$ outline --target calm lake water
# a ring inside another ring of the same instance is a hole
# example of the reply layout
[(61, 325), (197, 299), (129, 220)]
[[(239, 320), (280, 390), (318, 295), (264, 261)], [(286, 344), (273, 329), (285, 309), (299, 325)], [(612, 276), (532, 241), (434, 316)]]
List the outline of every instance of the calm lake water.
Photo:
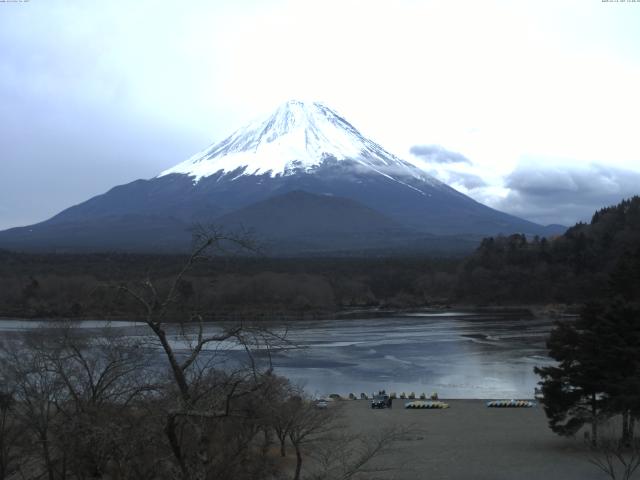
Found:
[[(328, 320), (296, 323), (288, 326), (287, 339), (299, 348), (272, 352), (272, 362), (276, 372), (301, 385), (312, 395), (370, 393), (382, 389), (415, 394), (436, 392), (443, 398), (531, 398), (538, 379), (533, 372), (533, 366), (550, 364), (544, 343), (552, 325), (551, 320), (457, 312), (431, 313), (394, 314), (383, 318)], [(0, 324), (0, 336), (37, 326), (33, 321), (3, 320)], [(146, 328), (134, 322), (112, 322), (112, 326), (138, 336), (147, 334)], [(84, 321), (77, 325), (90, 330), (104, 327), (105, 321)], [(213, 331), (219, 328), (209, 324), (206, 329)], [(181, 345), (176, 337), (175, 346)]]

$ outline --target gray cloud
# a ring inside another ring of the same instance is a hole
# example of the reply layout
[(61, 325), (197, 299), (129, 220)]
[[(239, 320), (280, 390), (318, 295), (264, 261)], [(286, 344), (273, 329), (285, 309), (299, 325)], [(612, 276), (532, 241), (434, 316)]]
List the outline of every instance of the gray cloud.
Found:
[(622, 199), (640, 194), (640, 173), (597, 164), (593, 164), (582, 168), (538, 168), (530, 166), (519, 167), (506, 178), (505, 186), (510, 190), (508, 195), (492, 206), (504, 211), (542, 224), (559, 223), (570, 226), (578, 221), (589, 221), (593, 213), (602, 207), (619, 203)]
[(461, 172), (448, 171), (449, 181), (450, 183), (459, 184), (463, 186), (469, 190), (473, 190), (484, 187), (488, 185), (480, 176), (473, 174)]
[[(86, 106), (62, 106), (51, 100), (44, 108), (42, 96), (24, 97), (19, 103), (10, 97), (11, 92), (0, 93), (0, 116), (11, 119), (0, 132), (0, 141), (2, 145), (0, 183), (0, 229), (43, 221), (63, 209), (101, 193), (116, 185), (126, 183), (139, 178), (148, 178), (158, 174), (161, 170), (184, 159), (206, 144), (206, 140), (192, 137), (189, 133), (131, 115), (123, 118), (123, 112)], [(3, 83), (0, 79), (0, 92)]]
[[(167, 119), (167, 114), (163, 114), (164, 103), (159, 100), (157, 110), (147, 112), (135, 103), (135, 92), (131, 92), (124, 72), (105, 57), (111, 52), (108, 42), (118, 35), (107, 33), (95, 36), (85, 23), (97, 22), (96, 15), (89, 15), (82, 6), (71, 6), (53, 2), (46, 4), (19, 6), (8, 13), (3, 5), (0, 17), (0, 44), (13, 46), (0, 53), (0, 116), (4, 120), (0, 133), (0, 230), (44, 220), (65, 208), (101, 193), (116, 185), (154, 176), (164, 169), (183, 160), (211, 142), (211, 137), (190, 125)], [(68, 28), (64, 25), (83, 25), (83, 28)]]
[(422, 159), (427, 162), (442, 164), (457, 163), (464, 163), (470, 165), (473, 163), (462, 154), (448, 150), (438, 145), (415, 145), (410, 148), (410, 153)]

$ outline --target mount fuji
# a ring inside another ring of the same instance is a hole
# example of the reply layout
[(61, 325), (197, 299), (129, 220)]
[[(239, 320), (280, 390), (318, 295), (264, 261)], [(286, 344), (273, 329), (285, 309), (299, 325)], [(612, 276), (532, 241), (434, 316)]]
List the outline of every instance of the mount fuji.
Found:
[(399, 158), (364, 136), (345, 119), (322, 103), (294, 101), (281, 105), (275, 112), (240, 129), (227, 138), (149, 180), (139, 180), (117, 187), (70, 208), (39, 224), (0, 232), (0, 247), (23, 250), (72, 251), (119, 250), (132, 251), (178, 251), (187, 249), (190, 244), (190, 229), (194, 223), (214, 224), (229, 229), (241, 227), (254, 230), (257, 237), (270, 245), (274, 253), (401, 250), (429, 250), (435, 248), (471, 248), (480, 236), (516, 233), (547, 235), (562, 232), (558, 227), (546, 227), (497, 211), (479, 203), (439, 181), (411, 162)]

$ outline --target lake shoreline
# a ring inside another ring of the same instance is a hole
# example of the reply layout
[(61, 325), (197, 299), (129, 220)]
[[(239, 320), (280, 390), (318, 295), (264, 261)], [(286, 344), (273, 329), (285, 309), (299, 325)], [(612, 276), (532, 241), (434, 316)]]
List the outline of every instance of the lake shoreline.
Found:
[[(533, 374), (533, 367), (547, 362), (545, 340), (553, 324), (550, 318), (537, 319), (529, 314), (513, 314), (511, 310), (503, 314), (470, 312), (422, 310), (418, 312), (374, 317), (369, 313), (362, 318), (335, 318), (328, 320), (259, 323), (253, 325), (286, 336), (288, 348), (272, 348), (268, 352), (257, 350), (256, 358), (276, 373), (304, 387), (310, 394), (338, 393), (346, 397), (351, 393), (359, 397), (362, 392), (368, 395), (383, 388), (400, 396), (401, 392), (431, 395), (435, 390), (442, 398), (459, 398), (530, 397), (538, 380)], [(71, 322), (71, 326), (92, 335), (110, 327), (125, 335), (148, 336), (152, 332), (143, 322), (86, 320), (81, 322)], [(22, 331), (38, 331), (61, 326), (59, 322), (34, 320), (0, 320), (0, 333), (6, 336), (18, 335)], [(186, 348), (179, 324), (166, 323), (165, 328), (176, 349)], [(232, 323), (213, 322), (204, 324), (205, 334), (218, 332)], [(195, 333), (198, 324), (191, 324), (189, 330)], [(226, 355), (235, 356), (233, 347)]]
[[(378, 318), (396, 315), (405, 315), (413, 313), (435, 313), (446, 312), (488, 314), (500, 316), (520, 316), (533, 319), (544, 318), (551, 318), (558, 319), (576, 317), (580, 310), (580, 305), (556, 304), (478, 305), (470, 304), (449, 304), (445, 305), (427, 305), (420, 307), (394, 308), (374, 307), (349, 308), (326, 311), (300, 312), (277, 312), (261, 313), (227, 312), (206, 316), (204, 322), (209, 323), (231, 323), (239, 321), (262, 323), (295, 321), (303, 324), (307, 322), (329, 320)], [(88, 321), (97, 320), (115, 322), (127, 322), (131, 321), (144, 322), (144, 317), (132, 315), (47, 316), (9, 315), (0, 315), (0, 321), (13, 320), (40, 322), (81, 321)], [(168, 319), (164, 321), (169, 324), (180, 324), (180, 320)]]

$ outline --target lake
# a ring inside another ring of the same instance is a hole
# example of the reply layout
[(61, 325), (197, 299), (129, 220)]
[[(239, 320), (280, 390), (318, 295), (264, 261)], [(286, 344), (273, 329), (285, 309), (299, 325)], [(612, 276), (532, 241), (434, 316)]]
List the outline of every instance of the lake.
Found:
[[(531, 398), (538, 379), (533, 370), (533, 366), (550, 364), (544, 342), (553, 324), (550, 319), (526, 318), (488, 313), (453, 312), (398, 313), (376, 318), (305, 321), (289, 325), (287, 339), (299, 348), (272, 352), (272, 362), (276, 372), (303, 386), (311, 395), (372, 393), (382, 389), (392, 392), (438, 393), (441, 398)], [(18, 320), (2, 320), (0, 324), (0, 332), (12, 332), (34, 327), (38, 323)], [(135, 335), (147, 335), (146, 328), (134, 322), (112, 322), (112, 326)], [(104, 326), (104, 321), (85, 321), (77, 324), (89, 331)], [(209, 324), (207, 330), (218, 330), (217, 326)], [(175, 339), (176, 347), (181, 344)]]
[(315, 394), (338, 393), (342, 395), (377, 392), (381, 388), (393, 392), (437, 393), (441, 398), (532, 398), (538, 379), (532, 367), (551, 363), (544, 344), (552, 325), (551, 319), (515, 318), (496, 317), (489, 314), (477, 314), (447, 312), (397, 315), (385, 318), (307, 322), (304, 329), (290, 330), (289, 338), (304, 349), (282, 352), (274, 356), (273, 361), (277, 372), (304, 385), (309, 392)]

